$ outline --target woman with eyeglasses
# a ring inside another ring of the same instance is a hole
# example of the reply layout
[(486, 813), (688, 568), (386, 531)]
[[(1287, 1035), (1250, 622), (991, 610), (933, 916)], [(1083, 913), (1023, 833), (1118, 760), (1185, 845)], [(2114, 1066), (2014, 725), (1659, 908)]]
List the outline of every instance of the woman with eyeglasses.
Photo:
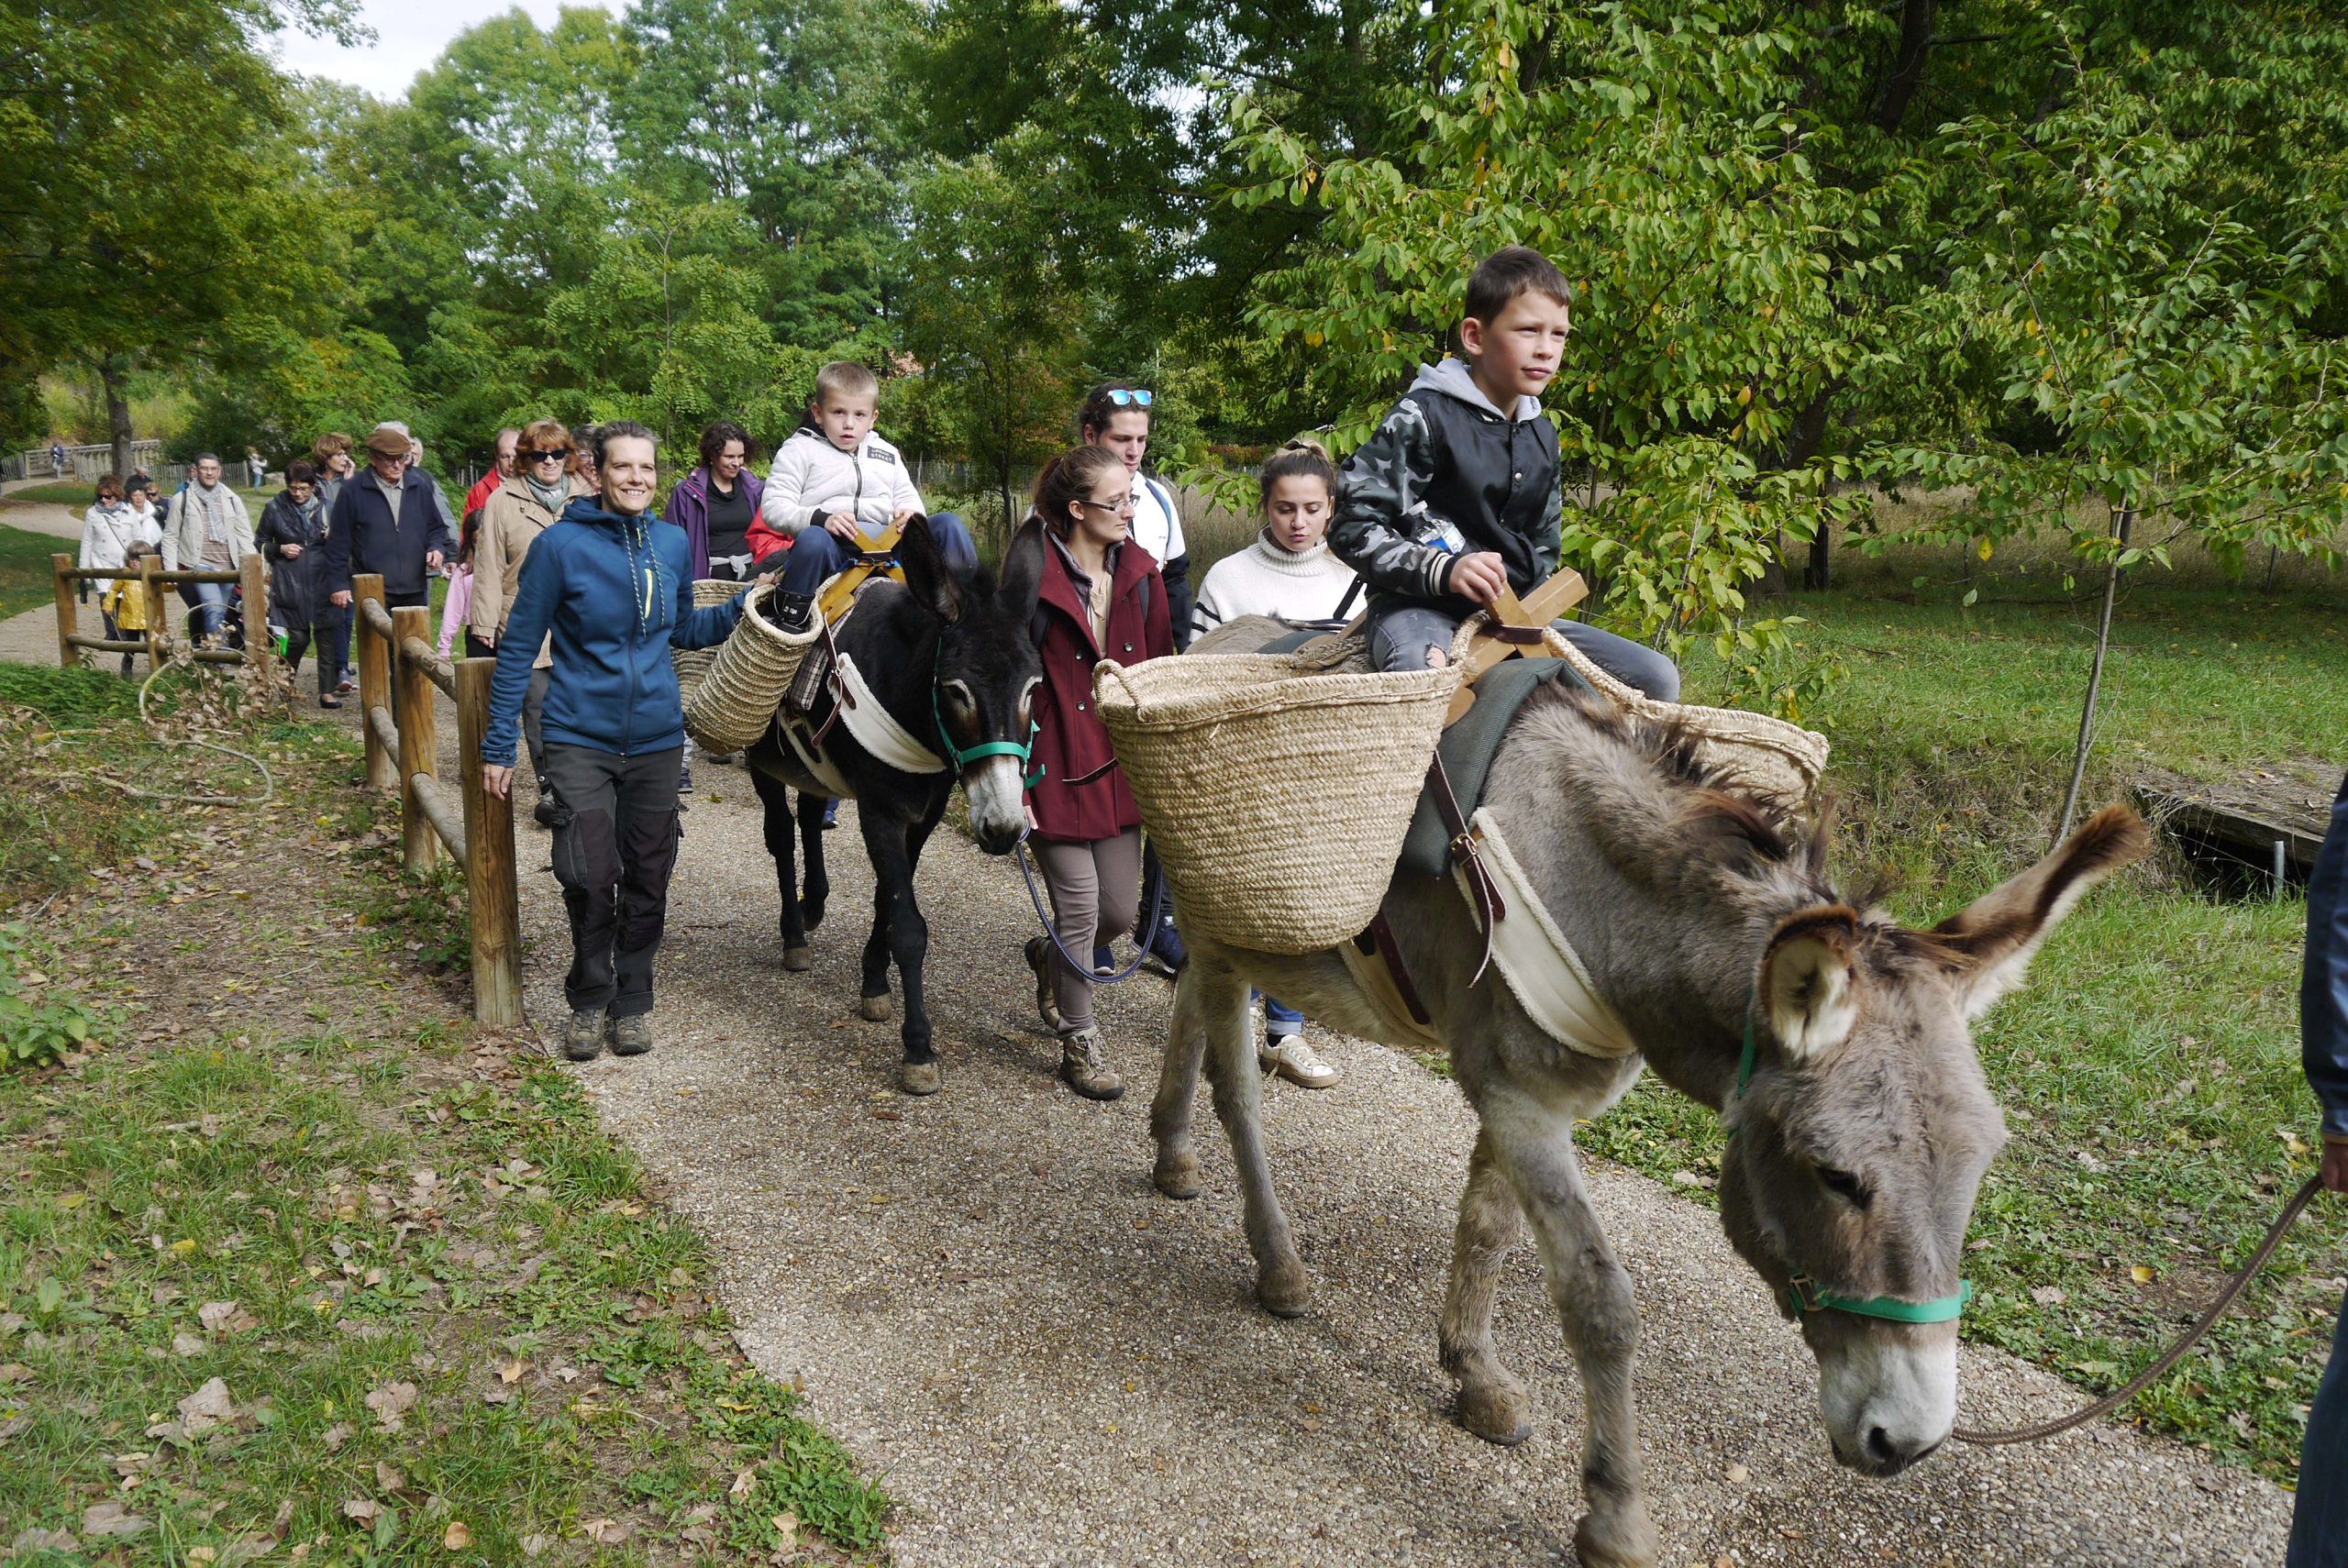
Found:
[(1115, 451), (1085, 445), (1054, 460), (1037, 480), (1032, 513), (1011, 547), (1041, 547), (1046, 560), (1031, 634), (1041, 653), (1042, 679), (1033, 706), (1038, 731), (1033, 753), (1042, 776), (1029, 796), (1031, 841), (1052, 900), (1056, 940), (1030, 938), (1024, 955), (1036, 981), (1038, 1010), (1063, 1044), (1060, 1076), (1081, 1097), (1106, 1100), (1122, 1094), (1122, 1079), (1108, 1063), (1093, 1011), (1093, 975), (1080, 961), (1134, 924), (1143, 860), (1138, 812), (1093, 702), (1092, 669), (1102, 657), (1125, 665), (1173, 653), (1171, 611), (1157, 561), (1132, 535), (1134, 477)]
[[(568, 428), (557, 419), (540, 419), (526, 426), (517, 444), (515, 471), (485, 502), (479, 515), (474, 545), (471, 597), (465, 640), (467, 657), (495, 657), (526, 557), (537, 536), (558, 520), (573, 495), (593, 493), (571, 477), (574, 443)], [(539, 793), (533, 819), (541, 826), (553, 826), (555, 812), (547, 778), (543, 715), (552, 661), (549, 643), (537, 653), (522, 712), (522, 728)]]

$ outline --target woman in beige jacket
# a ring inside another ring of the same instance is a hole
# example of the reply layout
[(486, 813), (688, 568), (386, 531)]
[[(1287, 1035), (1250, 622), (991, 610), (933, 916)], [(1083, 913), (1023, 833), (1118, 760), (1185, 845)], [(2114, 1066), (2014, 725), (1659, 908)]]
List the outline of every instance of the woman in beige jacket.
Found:
[[(537, 536), (558, 520), (572, 494), (583, 493), (569, 471), (574, 443), (570, 430), (558, 420), (542, 419), (526, 425), (517, 446), (515, 470), (482, 504), (474, 542), (472, 592), (466, 634), (467, 657), (494, 657), (526, 555)], [(554, 809), (545, 780), (545, 754), (541, 721), (551, 661), (550, 643), (540, 646), (522, 713), (524, 736), (540, 788), (534, 819), (542, 826), (552, 826)]]

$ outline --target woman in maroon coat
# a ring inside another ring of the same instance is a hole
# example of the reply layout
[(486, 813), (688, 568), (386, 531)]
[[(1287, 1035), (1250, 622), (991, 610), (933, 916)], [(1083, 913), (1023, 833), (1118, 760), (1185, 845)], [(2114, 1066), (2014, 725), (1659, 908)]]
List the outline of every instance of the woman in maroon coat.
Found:
[[(1132, 477), (1113, 451), (1087, 446), (1050, 463), (1037, 481), (1029, 528), (1042, 532), (1045, 565), (1032, 633), (1041, 653), (1042, 679), (1034, 707), (1039, 731), (1033, 754), (1044, 775), (1028, 797), (1034, 821), (1030, 837), (1052, 899), (1059, 949), (1084, 955), (1134, 926), (1142, 858), (1138, 812), (1093, 701), (1092, 668), (1104, 657), (1125, 665), (1173, 653), (1171, 619), (1158, 563), (1129, 536), (1135, 506)], [(1025, 955), (1038, 984), (1038, 1005), (1064, 1044), (1061, 1076), (1080, 1096), (1111, 1100), (1122, 1093), (1122, 1081), (1106, 1062), (1092, 1007), (1093, 977), (1065, 961), (1052, 943), (1040, 937), (1029, 941)]]

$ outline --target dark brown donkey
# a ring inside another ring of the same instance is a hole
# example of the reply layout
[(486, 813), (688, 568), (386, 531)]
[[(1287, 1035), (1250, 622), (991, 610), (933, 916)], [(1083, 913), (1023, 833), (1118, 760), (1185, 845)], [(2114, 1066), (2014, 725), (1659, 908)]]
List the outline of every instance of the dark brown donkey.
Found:
[[(1976, 1059), (1967, 1022), (2021, 980), (2033, 950), (2088, 885), (2146, 850), (2145, 830), (2126, 809), (2108, 808), (2046, 859), (1926, 932), (1846, 905), (1823, 879), (1824, 833), (1800, 834), (1785, 810), (1699, 764), (1688, 738), (1559, 686), (1529, 701), (1505, 736), (1484, 799), (1546, 909), (1656, 1073), (1675, 1089), (1720, 1110), (1732, 1133), (1719, 1188), (1725, 1231), (1799, 1325), (1820, 1366), (1822, 1416), (1837, 1458), (1866, 1474), (1892, 1474), (1944, 1442), (1954, 1424), (1959, 1275), (1966, 1230), (1981, 1176), (2003, 1141), (2002, 1121)], [(1530, 1434), (1527, 1388), (1498, 1359), (1490, 1328), (1499, 1269), (1528, 1218), (1586, 1397), (1585, 1513), (1576, 1535), (1582, 1562), (1605, 1568), (1646, 1568), (1657, 1551), (1645, 1500), (1633, 1390), (1636, 1308), (1578, 1171), (1572, 1128), (1618, 1100), (1641, 1071), (1642, 1056), (1601, 1058), (1563, 1047), (1530, 1021), (1496, 975), (1474, 984), (1482, 943), (1453, 883), (1401, 876), (1383, 908), (1479, 1121), (1438, 1340), (1463, 1426), (1500, 1443)], [(1309, 1290), (1266, 1161), (1247, 1008), (1251, 983), (1343, 1031), (1375, 1037), (1380, 1027), (1334, 952), (1288, 958), (1236, 949), (1184, 932), (1191, 941), (1153, 1114), (1158, 1187), (1184, 1198), (1199, 1190), (1189, 1121), (1202, 1058), (1235, 1156), (1262, 1305), (1283, 1317), (1305, 1311)], [(1870, 1307), (1899, 1313), (1939, 1305), (1943, 1320), (1908, 1323), (1864, 1314)]]

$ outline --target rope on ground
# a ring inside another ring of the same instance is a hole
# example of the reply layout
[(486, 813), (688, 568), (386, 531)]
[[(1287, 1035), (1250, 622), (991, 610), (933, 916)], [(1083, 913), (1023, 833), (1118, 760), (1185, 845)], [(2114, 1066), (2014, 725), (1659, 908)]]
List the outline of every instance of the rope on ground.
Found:
[[(167, 747), (193, 747), (222, 753), (250, 765), (260, 775), (261, 788), (259, 795), (224, 795), (192, 791), (152, 790), (92, 767), (74, 775), (74, 779), (97, 782), (132, 798), (175, 803), (211, 806), (249, 807), (268, 804), (274, 797), (274, 778), (265, 762), (259, 756), (192, 732), (183, 737), (171, 734), (147, 706), (150, 689), (159, 677), (174, 668), (201, 668), (193, 657), (193, 644), (183, 639), (172, 639), (169, 655), (140, 682), (136, 698), (140, 723), (158, 745)], [(97, 733), (84, 731), (63, 734)]]

